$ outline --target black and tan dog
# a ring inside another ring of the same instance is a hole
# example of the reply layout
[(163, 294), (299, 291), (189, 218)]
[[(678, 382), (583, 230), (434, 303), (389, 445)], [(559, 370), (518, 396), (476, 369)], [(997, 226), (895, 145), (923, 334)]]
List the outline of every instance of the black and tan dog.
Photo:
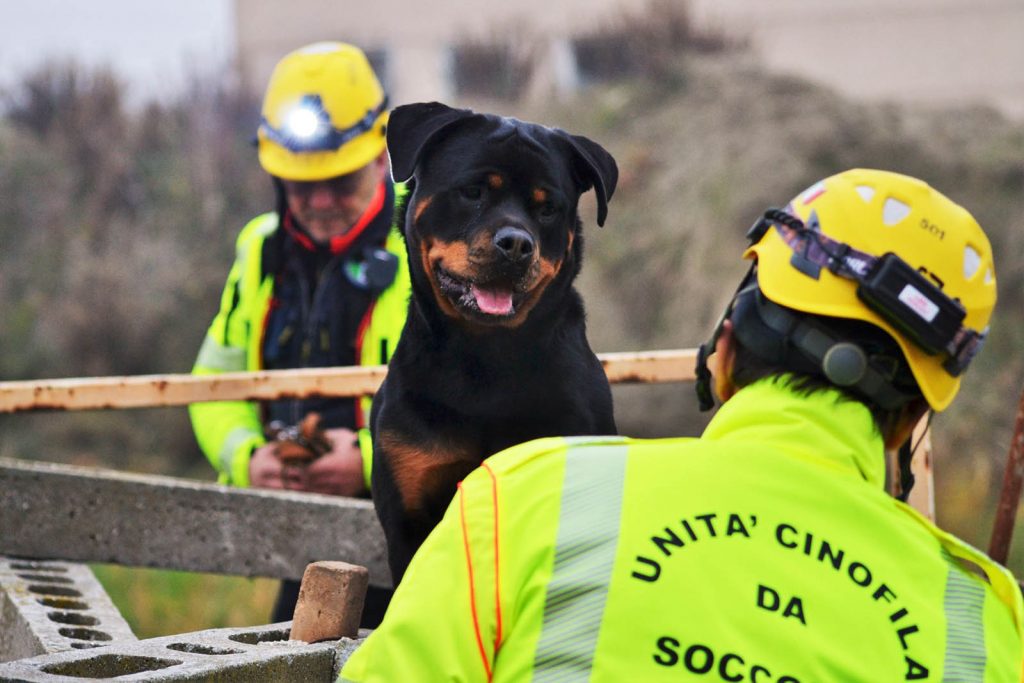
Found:
[(390, 363), (386, 379), (374, 401), (371, 422), (374, 434), (373, 499), (387, 538), (390, 565), (396, 586), (416, 550), (442, 516), (456, 490), (457, 483), (491, 454), (530, 439), (550, 435), (615, 434), (611, 395), (605, 373), (586, 340), (583, 304), (572, 284), (581, 267), (582, 239), (577, 207), (580, 194), (594, 187), (598, 205), (597, 222), (603, 225), (617, 178), (617, 166), (609, 153), (589, 139), (536, 124), (429, 103), (400, 106), (391, 113), (386, 137), (395, 180), (408, 180), (409, 193), (402, 217), (413, 287), (407, 323)]

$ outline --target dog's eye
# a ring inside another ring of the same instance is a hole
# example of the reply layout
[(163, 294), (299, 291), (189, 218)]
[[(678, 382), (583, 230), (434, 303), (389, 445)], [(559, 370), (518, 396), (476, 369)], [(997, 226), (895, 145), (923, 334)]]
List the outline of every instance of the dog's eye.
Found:
[(478, 184), (462, 186), (459, 190), (459, 194), (465, 199), (472, 201), (476, 201), (482, 198), (483, 190), (482, 186)]
[(537, 215), (542, 220), (549, 221), (554, 219), (558, 214), (558, 207), (552, 202), (548, 201), (539, 205), (537, 209)]

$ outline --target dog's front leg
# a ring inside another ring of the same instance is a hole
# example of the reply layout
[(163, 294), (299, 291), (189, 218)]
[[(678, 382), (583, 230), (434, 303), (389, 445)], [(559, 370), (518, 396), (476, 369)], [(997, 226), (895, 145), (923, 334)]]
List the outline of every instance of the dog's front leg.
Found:
[(418, 438), (384, 428), (375, 437), (375, 458), (373, 474), (373, 499), (386, 537), (393, 580), (397, 585), (416, 550), (441, 518), (455, 494), (457, 484), (479, 464), (480, 456), (463, 441)]

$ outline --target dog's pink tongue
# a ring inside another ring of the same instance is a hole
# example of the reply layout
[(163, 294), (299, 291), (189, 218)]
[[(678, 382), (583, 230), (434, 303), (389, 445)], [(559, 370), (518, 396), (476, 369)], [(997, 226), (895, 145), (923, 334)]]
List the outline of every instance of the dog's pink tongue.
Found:
[(471, 290), (479, 308), (482, 312), (493, 315), (506, 315), (510, 313), (513, 307), (511, 290), (501, 289), (502, 288), (486, 289), (472, 285)]

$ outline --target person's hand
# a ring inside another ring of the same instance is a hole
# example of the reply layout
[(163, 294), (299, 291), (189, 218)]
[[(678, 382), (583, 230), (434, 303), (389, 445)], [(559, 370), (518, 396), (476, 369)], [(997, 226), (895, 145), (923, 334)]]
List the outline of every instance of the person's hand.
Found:
[(276, 442), (270, 442), (257, 448), (252, 454), (249, 465), (250, 485), (255, 488), (299, 490), (306, 490), (308, 485), (308, 479), (305, 467), (292, 465), (285, 466), (277, 456), (276, 451), (280, 444)]
[(350, 496), (357, 496), (365, 491), (363, 472), (362, 456), (356, 433), (346, 428), (336, 428), (323, 431), (332, 444), (331, 451), (311, 462), (305, 469), (306, 481), (304, 490), (331, 495)]

